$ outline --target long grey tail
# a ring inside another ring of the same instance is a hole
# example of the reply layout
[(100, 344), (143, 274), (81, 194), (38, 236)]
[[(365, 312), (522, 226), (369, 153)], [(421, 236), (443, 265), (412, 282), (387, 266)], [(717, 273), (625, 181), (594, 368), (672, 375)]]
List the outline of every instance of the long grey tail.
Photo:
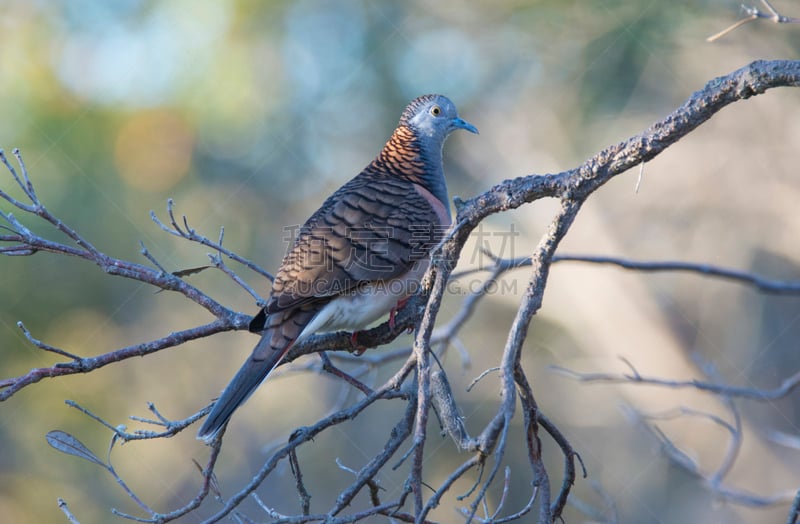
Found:
[[(252, 354), (238, 371), (216, 402), (197, 434), (197, 438), (208, 442), (212, 441), (221, 428), (227, 423), (237, 408), (244, 403), (285, 356), (292, 346), (291, 342), (282, 349), (273, 349), (270, 345), (270, 336), (262, 336)], [(258, 358), (262, 356), (266, 358)]]

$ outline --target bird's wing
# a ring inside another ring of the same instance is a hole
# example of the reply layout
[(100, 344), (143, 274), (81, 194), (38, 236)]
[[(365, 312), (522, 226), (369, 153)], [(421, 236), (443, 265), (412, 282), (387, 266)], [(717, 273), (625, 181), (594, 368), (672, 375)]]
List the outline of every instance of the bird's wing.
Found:
[(300, 230), (293, 246), (286, 255), (274, 281), (272, 294), (265, 310), (265, 314), (271, 314), (311, 302), (328, 300), (337, 295), (349, 292), (366, 283), (386, 281), (402, 276), (421, 260), (427, 257), (431, 248), (442, 238), (446, 224), (442, 224), (442, 203), (421, 187), (408, 181), (388, 177), (378, 178), (359, 175), (334, 193)]

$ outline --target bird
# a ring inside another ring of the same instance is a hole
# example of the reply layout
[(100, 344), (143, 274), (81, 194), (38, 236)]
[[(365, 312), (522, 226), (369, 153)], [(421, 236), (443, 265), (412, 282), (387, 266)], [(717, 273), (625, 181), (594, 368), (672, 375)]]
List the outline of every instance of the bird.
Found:
[(409, 103), (402, 113), (398, 125), (381, 151), (362, 171), (332, 194), (298, 231), (277, 272), (266, 304), (250, 322), (249, 330), (262, 335), (251, 354), (216, 401), (196, 437), (211, 444), (239, 406), (243, 404), (287, 354), (293, 345), (315, 333), (345, 329), (360, 330), (385, 315), (415, 292), (428, 265), (430, 252), (442, 239), (451, 222), (451, 216), (442, 158), (443, 143), (454, 130), (461, 129), (477, 134), (477, 127), (460, 118), (455, 104), (444, 95), (431, 94), (418, 97)]

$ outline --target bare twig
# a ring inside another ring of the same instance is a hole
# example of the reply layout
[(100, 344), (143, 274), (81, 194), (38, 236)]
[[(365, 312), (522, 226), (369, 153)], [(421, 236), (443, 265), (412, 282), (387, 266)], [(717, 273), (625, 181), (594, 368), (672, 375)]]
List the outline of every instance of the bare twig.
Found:
[(150, 214), (151, 219), (164, 231), (175, 236), (209, 247), (261, 275), (270, 281), (274, 280), (274, 276), (270, 273), (251, 261), (246, 259), (222, 246), (222, 242), (224, 235), (224, 228), (220, 231), (219, 242), (215, 242), (202, 235), (198, 234), (194, 229), (189, 226), (187, 216), (182, 216), (183, 227), (179, 226), (174, 214), (174, 199), (168, 199), (167, 204), (167, 212), (169, 217), (170, 225), (164, 224), (152, 210)]
[(81, 360), (80, 356), (74, 354), (47, 344), (38, 339), (34, 338), (30, 332), (21, 321), (17, 323), (17, 325), (24, 335), (27, 340), (37, 348), (76, 360)]
[(144, 356), (166, 348), (178, 346), (188, 341), (206, 337), (221, 332), (235, 329), (248, 321), (249, 316), (238, 314), (232, 314), (231, 318), (219, 319), (202, 326), (172, 333), (160, 339), (150, 342), (132, 345), (115, 351), (94, 357), (80, 357), (68, 362), (62, 362), (50, 367), (35, 368), (20, 376), (0, 380), (0, 401), (6, 400), (23, 388), (36, 383), (44, 379), (82, 373), (87, 373), (108, 365), (137, 356)]
[(339, 378), (359, 390), (366, 395), (371, 394), (373, 390), (349, 374), (336, 367), (325, 352), (321, 352), (320, 356), (323, 362), (322, 370), (334, 376)]
[(58, 498), (57, 503), (59, 508), (65, 516), (70, 524), (80, 524), (78, 520), (71, 512), (68, 507), (66, 502), (62, 498)]
[(331, 414), (308, 427), (298, 429), (292, 436), (287, 444), (281, 447), (270, 456), (250, 482), (230, 499), (225, 504), (209, 521), (216, 522), (228, 515), (247, 497), (252, 493), (275, 468), (280, 461), (287, 457), (290, 451), (305, 443), (310, 441), (321, 432), (328, 428), (354, 418), (378, 399), (400, 399), (413, 400), (413, 395), (398, 389), (415, 365), (415, 360), (411, 357), (398, 372), (372, 394), (361, 400), (354, 405)]
[[(132, 433), (126, 431), (123, 426), (115, 426), (76, 402), (67, 399), (65, 403), (69, 406), (78, 410), (102, 425), (111, 431), (115, 437), (120, 439), (124, 442), (139, 440), (146, 440), (171, 437), (176, 435), (189, 426), (206, 415), (210, 410), (210, 406), (208, 406), (198, 412), (187, 418), (182, 420), (173, 421), (165, 419), (158, 421), (150, 420), (135, 416), (128, 417), (135, 421), (165, 427), (164, 431), (158, 432), (146, 430), (137, 430)], [(152, 403), (147, 403), (152, 412), (155, 408)]]
[[(683, 406), (665, 413), (657, 414), (645, 414), (628, 407), (626, 412), (630, 418), (645, 427), (655, 438), (661, 442), (664, 453), (673, 463), (701, 480), (717, 496), (739, 504), (759, 507), (789, 500), (793, 494), (781, 493), (763, 496), (727, 486), (723, 481), (733, 467), (741, 449), (742, 439), (742, 424), (739, 412), (732, 398), (743, 398), (762, 401), (770, 401), (785, 395), (793, 389), (800, 377), (796, 376), (784, 382), (784, 386), (772, 391), (761, 391), (754, 388), (744, 388), (728, 386), (696, 380), (688, 381), (673, 381), (657, 378), (651, 378), (641, 375), (630, 362), (624, 361), (631, 369), (631, 374), (617, 375), (596, 373), (592, 374), (580, 374), (558, 367), (552, 368), (571, 378), (586, 382), (598, 382), (649, 385), (670, 388), (690, 388), (715, 394), (721, 397), (734, 422), (730, 423), (716, 415), (695, 410)], [(730, 435), (728, 447), (718, 468), (710, 474), (704, 472), (698, 462), (676, 444), (659, 428), (651, 424), (653, 420), (673, 418), (679, 416), (694, 416), (704, 418), (726, 429)], [(704, 372), (713, 378), (719, 379), (718, 375), (711, 365), (701, 365)]]
[(734, 281), (740, 283), (750, 285), (763, 292), (780, 295), (785, 294), (800, 294), (800, 282), (775, 280), (766, 278), (753, 273), (706, 264), (675, 261), (660, 261), (656, 262), (644, 261), (636, 261), (613, 257), (578, 255), (558, 255), (554, 258), (554, 262), (580, 262), (613, 265), (626, 269), (647, 272), (675, 271), (697, 273), (704, 276), (712, 276)]
[(648, 432), (662, 444), (662, 448), (666, 456), (677, 466), (690, 473), (709, 486), (715, 496), (741, 505), (755, 507), (765, 507), (779, 503), (791, 501), (795, 495), (794, 491), (781, 492), (770, 495), (758, 495), (742, 489), (728, 487), (719, 481), (712, 485), (711, 480), (714, 476), (710, 476), (703, 472), (699, 464), (677, 445), (662, 431), (657, 427), (646, 423), (646, 418), (637, 412), (629, 409), (628, 413), (631, 418), (639, 421)]
[(308, 515), (310, 511), (311, 496), (303, 481), (303, 477), (296, 451), (296, 449), (292, 449), (289, 454), (289, 463), (291, 467), (292, 474), (295, 480), (295, 486), (300, 499), (302, 515)]
[(356, 473), (356, 481), (340, 493), (335, 505), (328, 514), (331, 517), (335, 516), (351, 503), (353, 499), (365, 485), (369, 485), (373, 506), (377, 507), (381, 504), (377, 497), (377, 484), (375, 484), (375, 476), (394, 455), (402, 444), (411, 435), (415, 411), (414, 404), (410, 402), (407, 407), (405, 414), (391, 431), (389, 439), (381, 452), (374, 457), (360, 470)]
[[(702, 276), (716, 277), (751, 286), (765, 293), (780, 295), (793, 295), (800, 294), (800, 282), (794, 281), (785, 281), (767, 278), (754, 273), (703, 263), (697, 263), (678, 261), (638, 261), (617, 257), (590, 255), (578, 255), (560, 254), (553, 257), (553, 263), (570, 262), (579, 262), (603, 265), (612, 265), (622, 268), (642, 272), (683, 272), (696, 273)], [(531, 265), (531, 258), (527, 256), (509, 259), (497, 259), (491, 267), (466, 270), (453, 275), (453, 279), (477, 272), (486, 271), (502, 273), (511, 269), (527, 267)]]
[(688, 380), (670, 380), (657, 377), (645, 377), (637, 373), (633, 374), (587, 373), (580, 373), (558, 366), (551, 366), (550, 369), (567, 377), (583, 382), (599, 382), (623, 384), (645, 384), (673, 388), (689, 388), (731, 397), (744, 398), (759, 401), (770, 401), (785, 397), (794, 391), (800, 383), (800, 372), (796, 373), (782, 382), (777, 388), (770, 390), (765, 390), (747, 387), (742, 387), (706, 382), (698, 379)]
[(794, 498), (792, 503), (787, 521), (787, 524), (795, 524), (798, 522), (798, 518), (800, 514), (800, 490), (798, 490)]
[(800, 23), (800, 18), (796, 18), (780, 15), (768, 0), (761, 0), (767, 11), (760, 11), (758, 7), (752, 6), (742, 5), (742, 10), (744, 17), (725, 29), (707, 38), (707, 42), (713, 42), (746, 24), (760, 19), (770, 21), (776, 24), (793, 24)]
[(215, 254), (210, 254), (207, 255), (211, 261), (213, 266), (226, 274), (238, 285), (254, 298), (256, 302), (259, 306), (263, 306), (266, 302), (254, 288), (249, 285), (229, 267), (224, 262), (223, 258), (219, 253)]

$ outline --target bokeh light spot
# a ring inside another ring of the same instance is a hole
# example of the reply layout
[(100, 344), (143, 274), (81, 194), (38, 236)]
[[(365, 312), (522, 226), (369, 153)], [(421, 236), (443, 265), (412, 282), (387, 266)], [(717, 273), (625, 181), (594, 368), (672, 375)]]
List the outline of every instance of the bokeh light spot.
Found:
[(160, 191), (171, 188), (185, 176), (190, 168), (194, 139), (194, 134), (183, 118), (173, 112), (159, 110), (140, 113), (129, 120), (120, 130), (115, 143), (115, 164), (121, 177), (128, 186), (147, 191)]

